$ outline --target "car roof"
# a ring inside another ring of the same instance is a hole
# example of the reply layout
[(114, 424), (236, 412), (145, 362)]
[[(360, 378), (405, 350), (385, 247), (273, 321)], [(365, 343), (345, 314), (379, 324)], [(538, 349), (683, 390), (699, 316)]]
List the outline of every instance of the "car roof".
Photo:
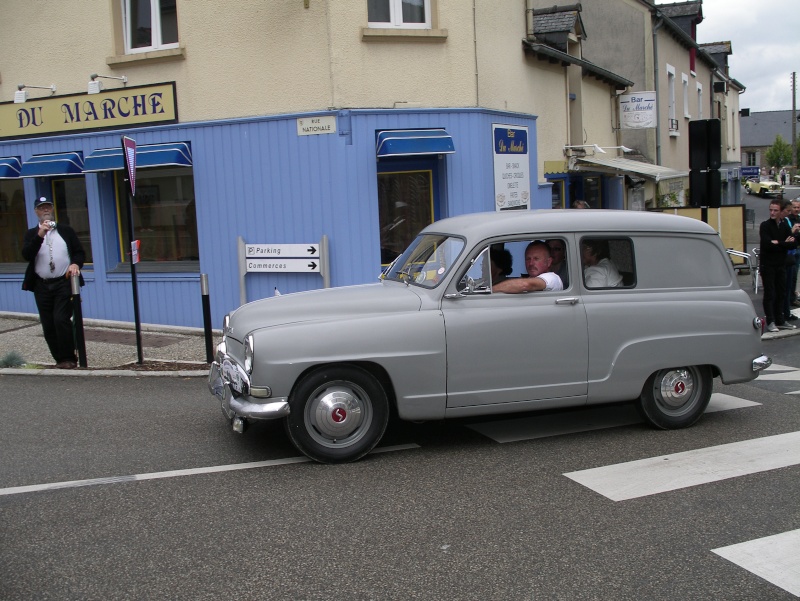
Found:
[(667, 213), (619, 210), (587, 209), (539, 209), (541, 210), (474, 213), (442, 219), (426, 227), (421, 233), (434, 233), (460, 235), (471, 239), (498, 236), (545, 232), (552, 233), (588, 232), (604, 233), (609, 232), (660, 232), (717, 235), (716, 231), (707, 224), (699, 220)]

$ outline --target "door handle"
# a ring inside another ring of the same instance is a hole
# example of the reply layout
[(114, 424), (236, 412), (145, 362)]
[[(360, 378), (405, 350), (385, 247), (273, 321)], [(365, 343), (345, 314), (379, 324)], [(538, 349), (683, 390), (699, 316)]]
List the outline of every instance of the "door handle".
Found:
[(578, 303), (580, 298), (576, 297), (569, 297), (567, 298), (561, 298), (556, 300), (554, 304), (561, 305), (574, 305)]

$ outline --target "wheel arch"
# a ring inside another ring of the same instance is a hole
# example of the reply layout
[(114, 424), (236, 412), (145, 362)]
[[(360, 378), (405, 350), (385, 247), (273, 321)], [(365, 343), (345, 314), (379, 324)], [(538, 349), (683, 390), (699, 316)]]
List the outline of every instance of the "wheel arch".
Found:
[(290, 396), (294, 395), (296, 390), (300, 383), (309, 375), (319, 370), (338, 367), (356, 367), (362, 369), (376, 379), (383, 389), (386, 395), (393, 418), (397, 415), (397, 398), (393, 383), (388, 373), (384, 367), (378, 363), (364, 360), (358, 361), (347, 360), (349, 361), (319, 363), (314, 365), (309, 366), (300, 373), (293, 384), (290, 392)]

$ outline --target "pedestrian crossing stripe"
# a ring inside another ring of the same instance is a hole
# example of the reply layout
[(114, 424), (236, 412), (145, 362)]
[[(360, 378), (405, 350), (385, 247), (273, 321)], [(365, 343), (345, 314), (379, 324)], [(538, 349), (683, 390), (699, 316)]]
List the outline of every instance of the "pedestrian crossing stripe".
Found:
[(800, 596), (800, 543), (800, 529), (711, 550), (716, 554), (796, 596)]
[(622, 501), (661, 493), (800, 464), (800, 432), (787, 433), (638, 460), (563, 474), (578, 483), (614, 501)]

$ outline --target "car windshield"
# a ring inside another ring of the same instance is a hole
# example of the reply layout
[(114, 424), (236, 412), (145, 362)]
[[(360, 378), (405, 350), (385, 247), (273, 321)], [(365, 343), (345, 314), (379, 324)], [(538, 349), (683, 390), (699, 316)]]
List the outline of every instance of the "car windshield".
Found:
[(387, 280), (399, 281), (427, 288), (433, 288), (442, 280), (449, 271), (464, 247), (464, 239), (437, 234), (426, 234), (418, 236), (402, 255), (393, 262), (382, 277)]

